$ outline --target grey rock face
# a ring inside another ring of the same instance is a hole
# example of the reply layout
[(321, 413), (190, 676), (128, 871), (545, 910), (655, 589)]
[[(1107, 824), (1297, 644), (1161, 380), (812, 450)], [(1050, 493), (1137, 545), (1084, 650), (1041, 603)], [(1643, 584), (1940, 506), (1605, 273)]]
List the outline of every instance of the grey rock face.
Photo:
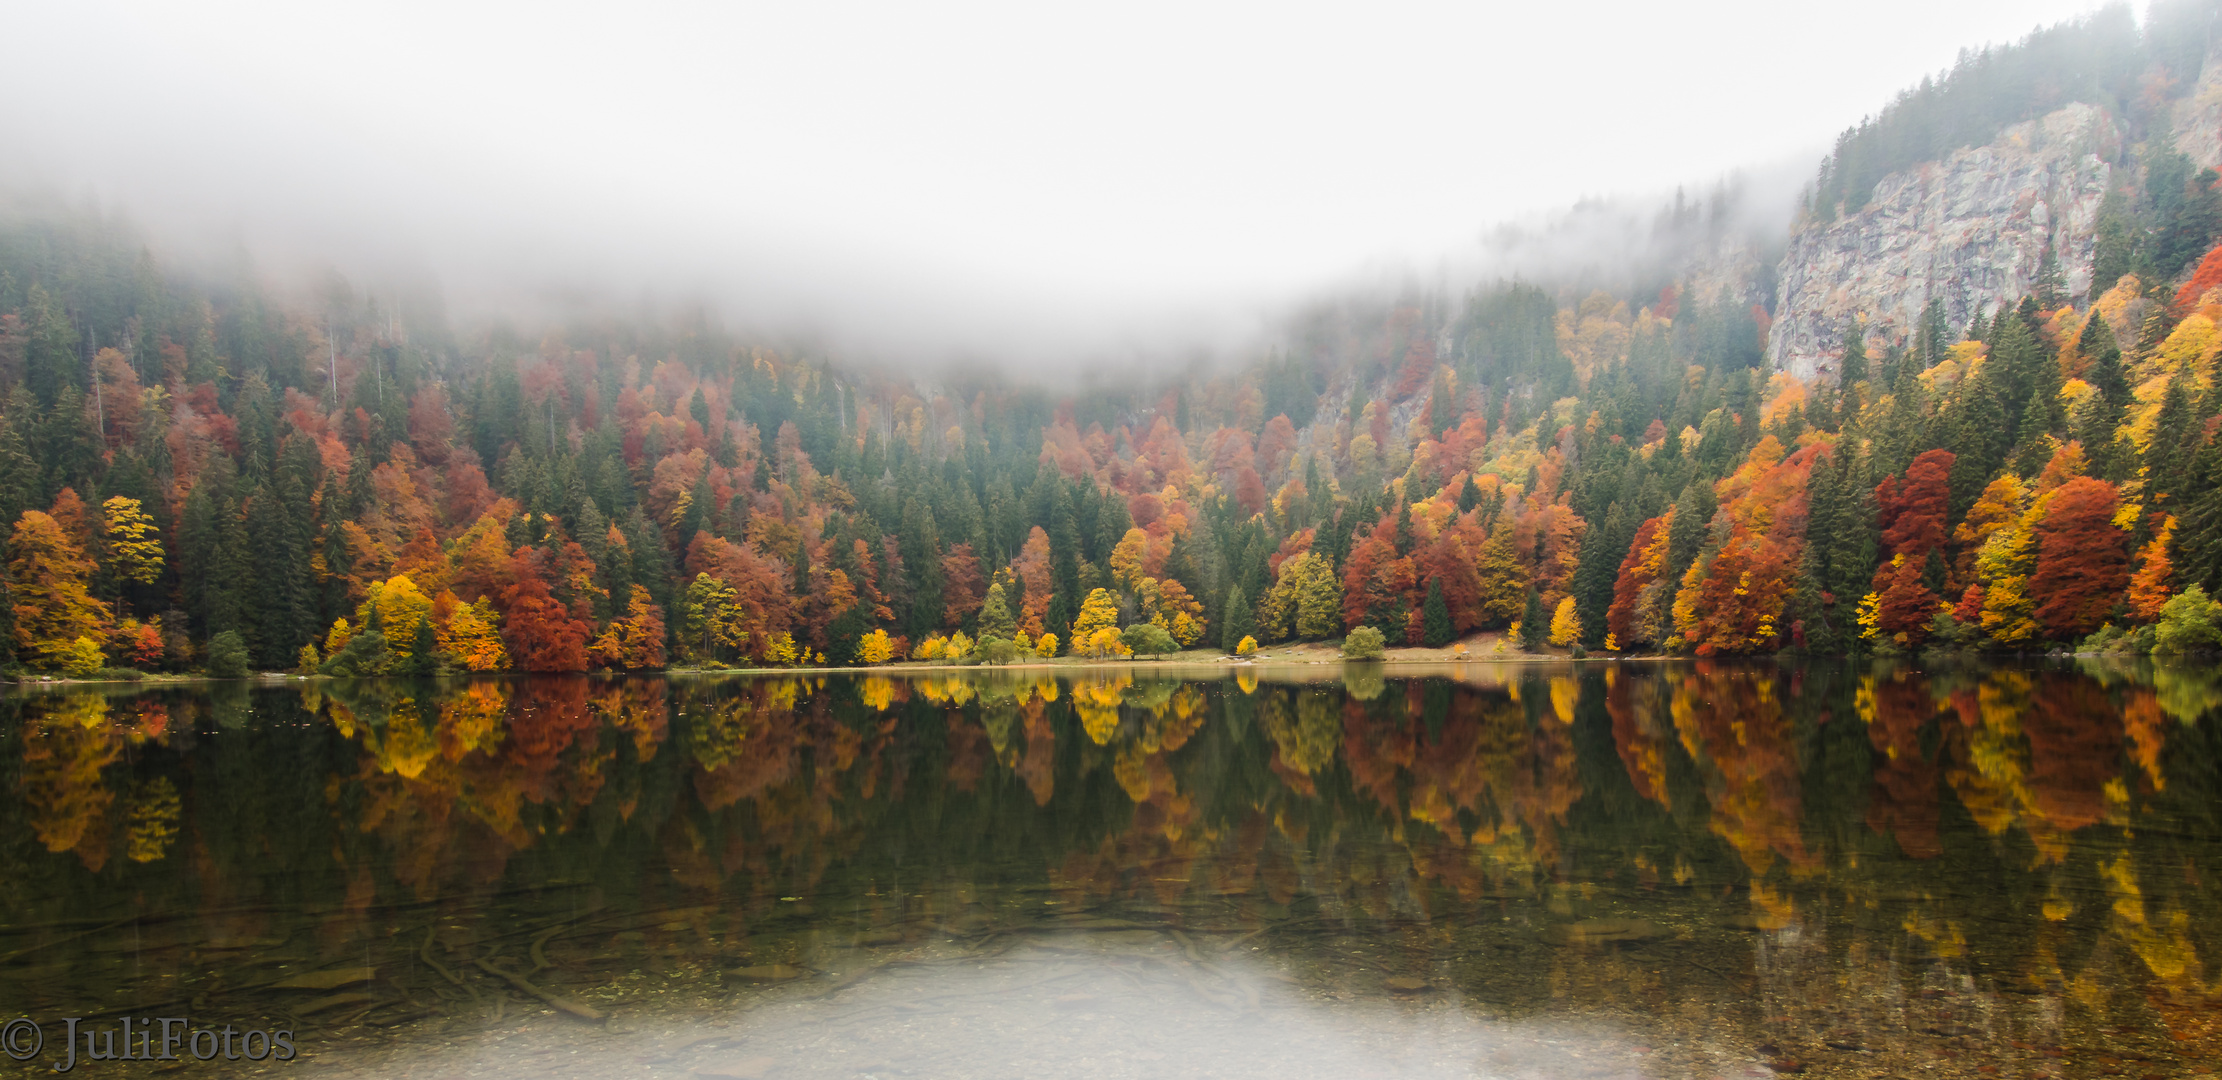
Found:
[(2188, 156), (2201, 168), (2222, 168), (2222, 49), (2217, 49), (2206, 56), (2198, 84), (2177, 106), (2174, 127), (2175, 147)]
[(1951, 322), (1963, 326), (1975, 312), (2014, 303), (2036, 282), (2047, 243), (2053, 244), (2069, 294), (2080, 296), (2090, 285), (2097, 214), (2112, 175), (2108, 161), (2119, 153), (2121, 136), (2112, 119), (2096, 107), (2075, 103), (2038, 120), (2008, 127), (1995, 142), (1883, 178), (1862, 210), (1828, 223), (1806, 222), (1794, 233), (1780, 269), (1777, 317), (1769, 338), (1768, 353), (1775, 366), (1805, 378), (1831, 368), (1841, 353), (1842, 336), (1857, 318), (1880, 340), (1908, 334), (1932, 297), (1940, 298)]

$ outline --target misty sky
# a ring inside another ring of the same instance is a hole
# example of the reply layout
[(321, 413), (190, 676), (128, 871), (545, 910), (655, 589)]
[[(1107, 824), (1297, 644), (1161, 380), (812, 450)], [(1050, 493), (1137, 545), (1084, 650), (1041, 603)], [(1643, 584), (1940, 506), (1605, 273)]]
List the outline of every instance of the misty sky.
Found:
[(856, 351), (939, 360), (954, 352), (1065, 358), (1153, 348), (1239, 324), (1279, 301), (1370, 268), (1429, 265), (1467, 248), (1488, 224), (1601, 195), (1649, 194), (1713, 181), (1729, 169), (1814, 159), (1835, 134), (1968, 46), (2005, 41), (2094, 7), (2088, 0), (1865, 0), (1857, 5), (1735, 1), (1704, 4), (787, 4), (135, 3), (71, 0), (6, 4), (13, 46), (0, 70), (0, 184), (40, 185), (122, 206), (172, 244), (247, 245), (265, 259), (331, 259), (363, 281), (400, 266), (432, 271), (453, 289), (495, 295), (568, 287), (619, 298), (707, 296), (734, 322), (819, 330)]

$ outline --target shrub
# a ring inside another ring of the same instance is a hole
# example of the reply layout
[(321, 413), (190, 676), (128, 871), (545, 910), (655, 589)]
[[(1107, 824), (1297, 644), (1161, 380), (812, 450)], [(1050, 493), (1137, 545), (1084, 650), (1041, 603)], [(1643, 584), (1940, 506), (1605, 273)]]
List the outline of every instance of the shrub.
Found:
[(1235, 653), (1239, 656), (1249, 656), (1255, 654), (1258, 649), (1258, 644), (1253, 636), (1244, 635), (1236, 646)]
[(1385, 640), (1380, 630), (1370, 626), (1361, 626), (1352, 630), (1342, 644), (1343, 657), (1349, 660), (1381, 660), (1385, 654)]
[(2222, 646), (2222, 604), (2211, 599), (2200, 585), (2192, 585), (2163, 604), (2154, 637), (2155, 652), (2164, 653), (2186, 653), (2210, 651)]
[[(218, 634), (209, 642), (205, 664), (206, 674), (216, 678), (240, 678), (248, 673), (249, 655), (242, 639), (237, 632), (228, 630)], [(357, 640), (376, 637), (380, 652), (384, 652), (384, 637), (371, 631), (357, 636)]]

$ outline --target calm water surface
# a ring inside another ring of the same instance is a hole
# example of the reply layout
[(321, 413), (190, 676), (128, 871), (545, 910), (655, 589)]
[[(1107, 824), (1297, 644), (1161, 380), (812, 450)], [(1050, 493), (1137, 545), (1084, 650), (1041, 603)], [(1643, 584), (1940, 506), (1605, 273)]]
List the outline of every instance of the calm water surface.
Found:
[(1945, 668), (1689, 664), (1440, 667), (1414, 676), (1305, 667), (1188, 681), (1157, 674), (956, 673), (935, 677), (536, 679), (14, 692), (0, 702), (0, 1016), (33, 1018), (46, 1032), (39, 1057), (0, 1068), (50, 1077), (66, 1053), (63, 1017), (135, 1047), (151, 1016), (292, 1033), (298, 1060), (84, 1061), (80, 1075), (831, 1077), (1323, 1077), (2204, 1076), (2222, 1055), (2222, 761), (2216, 676), (2203, 669), (2089, 665)]

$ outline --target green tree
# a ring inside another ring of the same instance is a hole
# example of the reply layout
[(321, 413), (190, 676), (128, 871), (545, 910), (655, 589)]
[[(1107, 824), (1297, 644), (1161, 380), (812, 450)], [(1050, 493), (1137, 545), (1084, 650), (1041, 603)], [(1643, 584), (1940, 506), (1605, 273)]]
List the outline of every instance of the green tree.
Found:
[[(209, 642), (205, 662), (205, 669), (208, 675), (217, 678), (238, 678), (248, 674), (250, 659), (248, 649), (240, 634), (235, 631), (227, 630), (214, 636)], [(350, 640), (350, 647), (360, 638), (370, 636), (366, 634)]]
[(1444, 597), (1440, 579), (1431, 579), (1422, 611), (1423, 623), (1423, 643), (1429, 647), (1440, 647), (1449, 643), (1456, 635)]
[(1178, 645), (1168, 632), (1152, 623), (1143, 622), (1127, 627), (1121, 634), (1121, 639), (1134, 654), (1159, 654), (1177, 651)]
[(1222, 650), (1231, 654), (1236, 652), (1241, 641), (1255, 633), (1255, 616), (1252, 606), (1239, 582), (1229, 586), (1222, 623)]
[(1360, 626), (1350, 631), (1343, 642), (1341, 651), (1345, 659), (1363, 661), (1383, 659), (1385, 653), (1385, 639), (1380, 630), (1371, 626)]
[(1540, 651), (1547, 640), (1549, 630), (1547, 617), (1538, 592), (1532, 586), (1527, 591), (1521, 619), (1520, 639), (1523, 649), (1531, 652)]
[(1015, 632), (1016, 622), (1006, 602), (1001, 584), (990, 584), (977, 617), (977, 630), (983, 641), (989, 638), (1010, 639)]

